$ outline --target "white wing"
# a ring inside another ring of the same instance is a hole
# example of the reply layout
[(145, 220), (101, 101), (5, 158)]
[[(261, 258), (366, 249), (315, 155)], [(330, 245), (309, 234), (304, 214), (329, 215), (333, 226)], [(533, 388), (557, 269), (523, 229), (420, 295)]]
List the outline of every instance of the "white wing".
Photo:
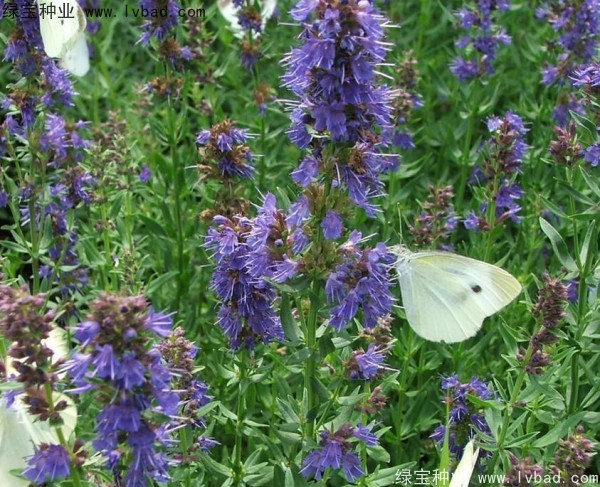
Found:
[(28, 435), (23, 434), (24, 429), (20, 413), (14, 408), (6, 408), (4, 400), (0, 400), (0, 485), (8, 487), (25, 487), (29, 485), (29, 481), (21, 479), (11, 474), (10, 471), (16, 469), (22, 469), (26, 466), (24, 458), (29, 456), (34, 453), (33, 445), (29, 439)]
[(521, 285), (513, 276), (498, 267), (473, 259), (450, 253), (433, 251), (406, 254), (400, 260), (397, 267), (404, 306), (409, 323), (416, 333), (425, 339), (450, 343), (462, 341), (475, 335), (482, 325), (484, 318), (497, 312), (511, 302), (521, 292)]
[[(84, 12), (79, 5), (76, 0), (47, 0), (43, 2), (38, 1), (38, 12), (40, 23), (40, 32), (45, 52), (49, 57), (58, 58), (62, 57), (66, 50), (70, 48), (77, 40), (79, 35), (84, 32), (87, 24)], [(42, 12), (42, 8), (49, 9)], [(46, 13), (51, 11), (53, 15)]]
[(263, 19), (263, 29), (265, 24), (268, 19), (272, 17), (274, 13), (277, 6), (277, 0), (262, 0), (261, 15)]
[(469, 487), (469, 483), (477, 461), (479, 453), (479, 447), (474, 452), (473, 444), (473, 440), (470, 440), (465, 447), (463, 455), (454, 473), (450, 482), (449, 487)]
[(68, 47), (61, 57), (59, 63), (62, 68), (67, 70), (74, 75), (80, 77), (85, 75), (89, 70), (90, 65), (89, 62), (89, 52), (85, 34), (80, 33), (74, 44), (70, 47)]

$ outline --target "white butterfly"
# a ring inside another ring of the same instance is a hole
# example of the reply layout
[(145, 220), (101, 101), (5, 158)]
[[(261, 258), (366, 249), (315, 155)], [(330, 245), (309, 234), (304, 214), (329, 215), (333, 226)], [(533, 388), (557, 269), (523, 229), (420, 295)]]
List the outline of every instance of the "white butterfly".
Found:
[(89, 71), (89, 52), (85, 36), (85, 31), (87, 23), (85, 13), (76, 0), (38, 0), (38, 11), (40, 23), (40, 31), (45, 52), (50, 57), (60, 59), (59, 65), (76, 76), (83, 76)]
[(402, 246), (394, 246), (389, 249), (398, 256), (395, 266), (398, 272), (403, 304), (409, 324), (418, 335), (430, 341), (453, 343), (462, 341), (475, 335), (482, 326), (484, 318), (496, 313), (516, 298), (521, 290), (521, 285), (512, 275), (497, 266), (448, 252), (436, 251), (426, 251), (412, 252)]
[[(238, 21), (238, 11), (239, 9), (234, 6), (232, 0), (218, 0), (218, 8), (225, 19), (230, 23), (231, 29), (236, 37), (241, 38), (244, 36), (244, 32)], [(274, 13), (277, 5), (277, 0), (260, 0), (259, 2), (261, 6), (262, 27), (263, 31), (267, 21)]]
[(470, 440), (467, 444), (464, 449), (463, 455), (454, 473), (453, 473), (449, 487), (469, 487), (469, 482), (472, 476), (479, 454), (479, 447), (474, 452), (474, 441)]

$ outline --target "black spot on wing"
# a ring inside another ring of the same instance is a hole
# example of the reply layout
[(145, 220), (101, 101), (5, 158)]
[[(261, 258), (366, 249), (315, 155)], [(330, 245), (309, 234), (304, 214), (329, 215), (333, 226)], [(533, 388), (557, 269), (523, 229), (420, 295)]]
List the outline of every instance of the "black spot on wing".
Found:
[(482, 287), (476, 284), (471, 284), (471, 286), (470, 286), (472, 291), (477, 294), (482, 292)]

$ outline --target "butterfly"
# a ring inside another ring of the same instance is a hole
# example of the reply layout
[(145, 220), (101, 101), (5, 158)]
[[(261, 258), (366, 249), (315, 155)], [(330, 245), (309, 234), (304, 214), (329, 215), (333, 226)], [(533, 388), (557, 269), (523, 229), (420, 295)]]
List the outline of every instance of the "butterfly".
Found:
[(479, 448), (474, 450), (473, 440), (470, 440), (467, 444), (464, 449), (463, 455), (452, 477), (449, 487), (468, 487), (479, 455)]
[(76, 0), (61, 0), (60, 3), (49, 0), (38, 2), (38, 12), (40, 24), (40, 31), (45, 53), (50, 57), (59, 59), (59, 65), (76, 76), (83, 76), (89, 71), (89, 52), (85, 35), (85, 31), (87, 24), (85, 13)]
[[(244, 32), (239, 23), (238, 14), (239, 9), (234, 6), (232, 0), (218, 0), (218, 8), (225, 19), (230, 23), (231, 29), (236, 37), (241, 38), (244, 36)], [(262, 29), (264, 29), (267, 20), (274, 14), (277, 4), (277, 0), (260, 0), (262, 23)]]
[(408, 322), (414, 331), (421, 337), (430, 341), (452, 343), (463, 341), (475, 335), (481, 327), (485, 318), (499, 311), (515, 299), (521, 291), (521, 286), (517, 279), (501, 268), (481, 261), (448, 252), (438, 251), (424, 251), (412, 252), (403, 246), (394, 246), (389, 249), (398, 256), (395, 265), (398, 274), (404, 308)]

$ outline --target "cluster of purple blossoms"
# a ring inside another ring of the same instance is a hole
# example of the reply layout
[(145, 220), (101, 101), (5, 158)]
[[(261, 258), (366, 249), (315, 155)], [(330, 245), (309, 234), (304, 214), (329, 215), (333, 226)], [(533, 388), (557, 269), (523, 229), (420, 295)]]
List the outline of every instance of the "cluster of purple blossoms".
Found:
[(305, 459), (300, 473), (308, 478), (313, 478), (319, 482), (326, 468), (338, 470), (342, 469), (348, 481), (353, 482), (364, 475), (364, 471), (361, 465), (361, 460), (355, 451), (357, 439), (367, 446), (377, 446), (378, 442), (377, 436), (371, 432), (371, 427), (359, 424), (356, 428), (346, 422), (337, 431), (321, 431), (320, 449), (311, 451)]
[[(227, 180), (234, 177), (249, 178), (254, 170), (252, 164), (253, 156), (246, 143), (248, 135), (246, 130), (237, 128), (233, 122), (226, 120), (215, 125), (210, 129), (204, 130), (198, 133), (196, 142), (201, 148), (201, 160), (198, 168), (204, 177), (211, 176)], [(217, 168), (213, 167), (216, 163)]]
[(37, 83), (33, 83), (24, 88), (20, 85), (15, 85), (6, 93), (0, 97), (0, 107), (6, 111), (10, 110), (19, 114), (16, 118), (13, 114), (7, 115), (7, 119), (3, 124), (6, 131), (12, 135), (26, 137), (27, 130), (32, 127), (36, 117), (36, 106), (40, 103), (47, 108), (63, 105), (72, 106), (75, 93), (67, 71), (58, 67), (57, 62), (46, 56), (43, 47), (37, 15), (31, 15), (32, 3), (24, 0), (17, 0), (12, 4), (16, 10), (9, 16), (14, 20), (14, 28), (8, 40), (4, 55), (4, 60), (11, 62), (21, 77), (36, 77), (40, 75)]
[(171, 388), (179, 393), (179, 405), (181, 413), (178, 419), (182, 427), (188, 424), (194, 427), (192, 433), (194, 440), (187, 445), (186, 456), (182, 456), (176, 451), (171, 457), (181, 463), (190, 463), (195, 459), (193, 453), (198, 450), (205, 452), (220, 443), (209, 437), (195, 434), (199, 426), (203, 429), (206, 425), (203, 417), (198, 414), (200, 409), (211, 401), (212, 397), (207, 395), (208, 387), (204, 382), (199, 380), (195, 372), (196, 366), (195, 360), (199, 349), (195, 344), (185, 338), (183, 328), (178, 327), (163, 342), (158, 345), (158, 349), (172, 374)]
[[(25, 405), (28, 413), (36, 417), (37, 421), (47, 422), (51, 427), (59, 427), (64, 423), (61, 415), (69, 405), (65, 399), (49, 402), (47, 393), (48, 389), (55, 390), (58, 379), (57, 368), (62, 362), (55, 357), (52, 349), (47, 346), (47, 340), (52, 336), (55, 311), (40, 312), (46, 308), (46, 294), (30, 295), (26, 287), (16, 289), (0, 283), (0, 336), (10, 343), (7, 354), (10, 361), (6, 364), (0, 362), (0, 369), (7, 375), (3, 379), (13, 380), (21, 384), (23, 389), (7, 391), (1, 395), (6, 398), (6, 404), (9, 408), (16, 399)], [(72, 458), (69, 452), (61, 445), (43, 443), (34, 445), (35, 453), (27, 460), (27, 466), (23, 472), (24, 477), (36, 484), (40, 484), (67, 477), (70, 472)]]
[(243, 344), (249, 348), (253, 348), (257, 340), (267, 343), (271, 341), (283, 339), (283, 331), (280, 320), (273, 308), (276, 293), (272, 286), (264, 280), (258, 271), (259, 268), (272, 267), (268, 261), (264, 263), (262, 251), (258, 246), (258, 237), (255, 233), (255, 247), (251, 248), (248, 241), (254, 225), (261, 217), (257, 217), (254, 221), (240, 216), (229, 218), (222, 216), (216, 216), (207, 236), (205, 246), (214, 251), (213, 256), (217, 264), (211, 281), (211, 285), (222, 303), (217, 315), (219, 324), (229, 339), (232, 348), (237, 349)]
[(484, 202), (480, 209), (480, 216), (472, 211), (463, 222), (468, 230), (485, 231), (508, 219), (520, 224), (521, 219), (518, 214), (521, 208), (518, 202), (524, 191), (515, 182), (516, 175), (520, 173), (523, 159), (528, 147), (523, 138), (527, 131), (520, 116), (508, 111), (503, 118), (493, 117), (488, 120), (487, 125), (489, 130), (492, 134), (486, 145), (485, 159), (480, 166), (476, 166), (469, 181), (471, 185), (487, 185), (493, 193), (489, 198), (493, 198), (495, 214), (486, 218), (489, 202)]
[[(309, 235), (314, 233), (314, 221), (311, 217), (311, 204), (307, 196), (301, 196), (286, 213), (276, 208), (275, 196), (268, 193), (255, 218), (216, 216), (214, 220), (215, 226), (210, 229), (204, 246), (213, 250), (217, 266), (213, 275), (212, 285), (223, 304), (218, 314), (220, 325), (230, 339), (233, 347), (238, 348), (242, 342), (251, 347), (257, 338), (266, 342), (283, 337), (280, 323), (273, 310), (272, 303), (276, 295), (275, 291), (265, 278), (281, 284), (301, 274), (319, 273), (313, 256), (303, 253), (309, 246)], [(363, 312), (363, 325), (370, 328), (376, 325), (378, 319), (390, 312), (393, 300), (390, 290), (389, 270), (393, 257), (382, 243), (371, 249), (360, 249), (361, 233), (353, 232), (348, 241), (338, 246), (326, 241), (337, 239), (342, 235), (343, 223), (337, 211), (329, 210), (321, 222), (321, 230), (326, 240), (325, 253), (320, 257), (336, 268), (329, 275), (326, 284), (326, 296), (331, 307), (329, 324), (341, 331), (357, 314), (360, 308)]]
[(456, 374), (442, 379), (442, 388), (446, 394), (443, 400), (448, 403), (450, 411), (448, 424), (438, 426), (430, 436), (441, 445), (444, 441), (446, 433), (449, 429), (449, 447), (452, 454), (457, 458), (461, 458), (464, 447), (478, 432), (490, 435), (491, 431), (482, 413), (481, 407), (472, 403), (469, 399), (469, 395), (475, 396), (483, 400), (493, 399), (494, 393), (490, 386), (474, 376), (469, 383), (461, 383)]
[[(418, 246), (428, 246), (438, 241), (447, 239), (456, 229), (459, 220), (454, 211), (454, 207), (452, 201), (454, 194), (452, 186), (435, 187), (430, 184), (428, 198), (422, 205), (423, 210), (416, 219), (415, 224), (409, 227), (410, 232)], [(441, 246), (446, 250), (451, 250), (442, 244)]]
[[(366, 339), (369, 343), (367, 350), (361, 349), (353, 351), (351, 358), (344, 365), (345, 375), (351, 379), (359, 379), (370, 380), (378, 376), (382, 375), (385, 370), (391, 370), (384, 363), (387, 353), (392, 347), (393, 336), (391, 333), (391, 325), (392, 319), (390, 315), (379, 317), (376, 326), (372, 328), (365, 328), (361, 330), (360, 337)], [(371, 408), (375, 404), (368, 404), (376, 401), (380, 398), (370, 398), (362, 407)]]
[(273, 15), (276, 9), (276, 0), (263, 0), (259, 2), (260, 6), (260, 11), (257, 7), (257, 2), (254, 0), (233, 0), (232, 5), (236, 9), (231, 19), (232, 13), (228, 13), (227, 17), (232, 22), (234, 29), (238, 32), (238, 36), (243, 38), (240, 43), (242, 52), (241, 58), (241, 62), (244, 67), (249, 70), (253, 68), (261, 57), (260, 42), (258, 37), (262, 32), (265, 26), (267, 19)]
[(70, 473), (70, 465), (71, 461), (69, 453), (62, 445), (56, 445), (42, 444), (37, 449), (34, 455), (29, 459), (27, 468), (23, 472), (23, 476), (35, 485), (47, 485), (46, 483), (53, 482), (68, 477)]
[[(179, 17), (180, 5), (173, 0), (139, 0), (140, 14), (147, 19), (143, 25), (143, 32), (139, 41), (144, 45), (148, 45), (153, 37), (159, 41), (164, 41), (171, 29), (178, 25), (179, 21)], [(149, 15), (153, 12), (157, 13), (154, 15)]]
[(521, 460), (514, 455), (510, 455), (509, 459), (511, 464), (511, 468), (507, 473), (503, 484), (512, 487), (522, 487), (526, 481), (525, 479), (532, 479), (537, 477), (535, 476), (543, 476), (544, 470), (542, 466), (537, 464), (533, 464), (531, 457), (526, 457)]
[[(35, 196), (33, 205), (36, 228), (39, 230), (44, 227), (44, 222), (49, 221), (53, 241), (48, 251), (49, 264), (42, 265), (39, 270), (39, 276), (60, 285), (61, 293), (65, 296), (70, 295), (87, 284), (87, 269), (81, 267), (79, 259), (75, 250), (78, 240), (77, 234), (73, 229), (68, 227), (69, 215), (79, 204), (90, 205), (93, 197), (91, 191), (95, 181), (91, 175), (76, 166), (62, 174), (62, 182), (48, 186), (48, 191)], [(31, 217), (28, 203), (34, 196), (27, 191), (21, 191), (21, 226), (29, 225)]]
[(584, 90), (585, 95), (598, 97), (600, 94), (600, 63), (596, 62), (591, 62), (591, 63), (581, 66), (573, 71), (571, 78), (574, 86)]
[[(566, 314), (565, 309), (568, 298), (567, 287), (558, 279), (551, 278), (547, 273), (543, 275), (543, 286), (539, 291), (538, 299), (532, 311), (532, 315), (541, 326), (539, 331), (530, 338), (531, 355), (527, 355), (527, 351), (523, 347), (519, 348), (517, 358), (523, 365), (527, 373), (534, 375), (540, 375), (550, 363), (550, 355), (544, 351), (544, 346), (553, 344), (558, 341), (558, 337), (555, 333), (560, 326)], [(525, 361), (526, 357), (530, 357), (527, 363)]]
[(387, 86), (377, 84), (376, 66), (384, 61), (387, 49), (383, 39), (383, 27), (388, 23), (370, 2), (363, 0), (351, 0), (333, 3), (322, 0), (306, 1), (302, 0), (292, 11), (292, 17), (303, 25), (302, 46), (292, 50), (284, 60), (288, 70), (283, 77), (284, 83), (301, 99), (293, 105), (290, 139), (301, 148), (311, 148), (311, 152), (292, 173), (293, 180), (305, 187), (322, 176), (336, 187), (346, 187), (351, 202), (365, 209), (369, 216), (373, 216), (377, 208), (370, 202), (371, 197), (381, 195), (382, 185), (378, 177), (383, 173), (395, 169), (399, 163), (397, 155), (383, 154), (379, 151), (390, 144), (386, 136), (393, 133), (392, 101), (395, 96)]
[(390, 289), (390, 281), (389, 270), (394, 257), (382, 242), (372, 249), (359, 249), (358, 244), (361, 240), (361, 233), (354, 230), (347, 241), (339, 247), (338, 251), (343, 261), (329, 275), (325, 288), (328, 303), (333, 306), (330, 311), (329, 324), (339, 331), (346, 327), (357, 314), (360, 308), (363, 312), (362, 325), (369, 328), (376, 326), (378, 318), (390, 313), (393, 301)]
[(377, 376), (386, 368), (384, 364), (386, 350), (378, 348), (375, 344), (370, 344), (367, 351), (361, 350), (354, 351), (352, 357), (346, 365), (346, 368), (349, 378), (369, 380)]
[(180, 395), (173, 390), (171, 383), (173, 373), (165, 363), (159, 349), (154, 344), (157, 337), (166, 338), (171, 332), (172, 320), (170, 316), (153, 311), (143, 296), (124, 297), (115, 295), (104, 294), (90, 304), (91, 312), (85, 321), (78, 324), (73, 336), (80, 344), (70, 360), (65, 363), (63, 370), (69, 373), (76, 387), (72, 392), (77, 394), (91, 393), (101, 408), (97, 418), (96, 435), (92, 445), (107, 459), (107, 465), (114, 473), (116, 478), (121, 478), (122, 470), (127, 468), (124, 478), (124, 486), (144, 485), (150, 477), (160, 482), (168, 480), (168, 457), (158, 448), (172, 443), (171, 432), (179, 426)]
[[(199, 52), (188, 46), (182, 46), (170, 32), (180, 24), (180, 18), (181, 8), (179, 3), (173, 0), (139, 0), (140, 15), (146, 19), (142, 27), (143, 31), (140, 37), (141, 45), (148, 46), (154, 37), (158, 42), (157, 53), (159, 57), (167, 62), (176, 70), (182, 70), (187, 62), (199, 57)], [(176, 84), (180, 79), (176, 77), (170, 78), (159, 77), (145, 86), (147, 90), (164, 96), (170, 91), (174, 93), (178, 92), (168, 83), (173, 79)]]
[(576, 431), (565, 440), (559, 440), (558, 445), (555, 451), (554, 460), (551, 469), (551, 474), (560, 476), (562, 483), (569, 486), (583, 485), (582, 482), (586, 471), (590, 466), (592, 458), (596, 453), (596, 447), (593, 441), (586, 437), (584, 433), (584, 429), (581, 425), (576, 428)]
[(459, 49), (466, 49), (467, 53), (472, 52), (472, 55), (467, 57), (459, 56), (451, 63), (450, 70), (461, 82), (495, 72), (492, 64), (496, 57), (497, 47), (501, 44), (510, 44), (511, 38), (504, 30), (495, 28), (492, 17), (494, 13), (508, 10), (511, 3), (507, 0), (478, 0), (475, 6), (465, 7), (458, 11), (456, 15), (460, 23), (460, 28), (469, 32), (455, 43)]
[[(36, 231), (40, 231), (49, 219), (53, 240), (48, 256), (52, 264), (40, 267), (40, 276), (60, 283), (62, 294), (70, 294), (86, 282), (86, 271), (78, 268), (79, 262), (74, 249), (78, 238), (73, 229), (67, 229), (67, 221), (77, 205), (92, 202), (91, 189), (95, 180), (80, 164), (90, 143), (81, 133), (86, 126), (86, 122), (69, 123), (61, 116), (48, 110), (73, 105), (74, 90), (66, 70), (61, 69), (54, 60), (45, 55), (41, 39), (39, 21), (35, 7), (32, 15), (32, 3), (19, 0), (11, 4), (10, 16), (14, 21), (14, 29), (9, 38), (4, 58), (13, 63), (20, 76), (32, 78), (32, 82), (25, 85), (16, 83), (0, 100), (0, 108), (11, 113), (5, 115), (0, 131), (3, 135), (3, 144), (21, 145), (21, 139), (28, 139), (31, 146), (38, 146), (44, 157), (43, 166), (46, 170), (42, 185), (36, 174), (24, 174), (22, 181), (16, 181), (16, 185), (21, 187), (18, 197), (20, 201), (21, 225), (27, 225), (32, 219), (36, 226)], [(44, 129), (34, 131), (34, 125), (40, 116), (40, 105), (45, 113), (41, 115)], [(5, 194), (4, 205), (17, 196)]]
[[(546, 66), (542, 73), (542, 81), (547, 87), (554, 84), (565, 85), (573, 85), (573, 75), (586, 63), (590, 62), (596, 52), (598, 43), (597, 37), (600, 30), (600, 4), (599, 0), (567, 1), (550, 0), (546, 2), (544, 6), (537, 9), (536, 16), (540, 19), (546, 19), (559, 35), (558, 42), (550, 43), (550, 51), (556, 53), (557, 59), (556, 64)], [(583, 106), (573, 93), (565, 92), (560, 95), (554, 114), (554, 118), (560, 126), (565, 127), (571, 118), (569, 112), (584, 113)]]
[[(50, 410), (50, 406), (45, 399), (44, 388), (48, 383), (53, 390), (58, 379), (51, 361), (54, 352), (45, 343), (53, 329), (54, 311), (40, 312), (45, 309), (46, 299), (46, 294), (31, 295), (26, 286), (16, 289), (0, 283), (0, 335), (10, 343), (6, 356), (13, 361), (7, 364), (15, 370), (15, 376), (8, 378), (22, 384), (26, 395), (23, 402), (27, 405), (30, 413), (42, 416), (44, 420), (52, 419), (60, 421), (59, 417)], [(4, 369), (9, 370), (9, 366)]]
[[(600, 97), (600, 64), (596, 62), (592, 62), (582, 66), (574, 71), (571, 77), (574, 87), (580, 90), (576, 95), (583, 109), (587, 111), (590, 118), (598, 124), (600, 123), (598, 108), (598, 100)], [(597, 167), (600, 163), (600, 144), (596, 133), (593, 143), (583, 150), (578, 154), (592, 167)]]
[(600, 3), (596, 0), (571, 1), (557, 0), (546, 1), (544, 5), (536, 10), (537, 19), (546, 19), (559, 34), (558, 42), (551, 45), (563, 50), (558, 53), (558, 64), (545, 67), (543, 73), (543, 83), (549, 85), (567, 82), (574, 70), (581, 64), (591, 61), (596, 52), (598, 41), (597, 37), (600, 27)]
[(407, 51), (397, 69), (398, 82), (396, 83), (395, 96), (393, 103), (393, 126), (392, 133), (386, 135), (391, 141), (393, 145), (402, 149), (409, 150), (415, 148), (413, 136), (407, 126), (411, 115), (413, 111), (423, 106), (423, 101), (420, 95), (416, 91), (419, 74), (417, 68), (418, 61), (413, 55), (412, 51)]

